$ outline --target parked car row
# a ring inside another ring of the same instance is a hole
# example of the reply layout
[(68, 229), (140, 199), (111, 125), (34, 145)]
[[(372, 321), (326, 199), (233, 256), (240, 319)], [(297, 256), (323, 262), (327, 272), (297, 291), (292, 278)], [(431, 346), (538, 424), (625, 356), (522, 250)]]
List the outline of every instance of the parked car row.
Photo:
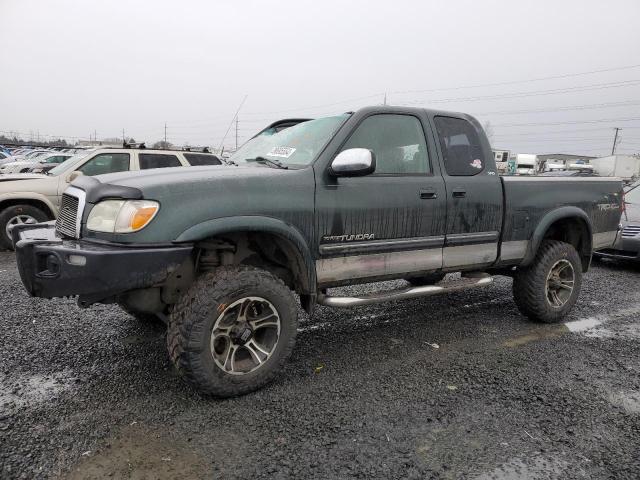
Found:
[[(78, 148), (54, 148), (8, 147), (0, 145), (0, 174), (17, 173), (27, 173), (39, 168), (41, 172), (58, 164), (76, 154), (85, 150)], [(48, 166), (43, 168), (43, 164)]]
[(157, 150), (141, 148), (108, 148), (83, 150), (73, 155), (49, 152), (45, 155), (36, 157), (38, 161), (33, 163), (31, 173), (23, 173), (19, 168), (18, 173), (9, 173), (0, 175), (0, 248), (13, 248), (9, 231), (11, 225), (36, 223), (55, 219), (58, 215), (61, 196), (63, 192), (74, 179), (80, 176), (93, 176), (111, 173), (173, 167), (216, 165), (223, 164), (218, 157), (210, 153), (191, 151)]

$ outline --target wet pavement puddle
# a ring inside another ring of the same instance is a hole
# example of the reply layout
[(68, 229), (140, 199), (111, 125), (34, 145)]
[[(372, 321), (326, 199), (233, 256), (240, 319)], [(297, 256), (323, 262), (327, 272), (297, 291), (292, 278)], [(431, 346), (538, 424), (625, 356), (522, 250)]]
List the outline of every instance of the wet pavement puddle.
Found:
[(64, 478), (68, 480), (94, 480), (106, 478), (123, 478), (139, 480), (147, 479), (162, 480), (181, 478), (185, 480), (207, 478), (213, 478), (209, 462), (194, 452), (186, 442), (167, 437), (163, 434), (139, 424), (133, 424), (124, 428), (96, 451), (84, 452), (75, 467)]

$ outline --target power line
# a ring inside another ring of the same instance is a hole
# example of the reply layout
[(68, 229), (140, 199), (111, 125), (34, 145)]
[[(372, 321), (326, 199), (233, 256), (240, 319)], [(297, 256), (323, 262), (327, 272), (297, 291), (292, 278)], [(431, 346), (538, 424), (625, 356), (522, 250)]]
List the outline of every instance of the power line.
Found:
[(554, 122), (530, 123), (502, 124), (495, 125), (491, 125), (496, 128), (508, 128), (512, 127), (533, 126), (545, 126), (562, 125), (585, 124), (599, 123), (610, 122), (614, 122), (639, 121), (640, 117), (634, 117), (630, 118), (622, 118), (602, 119), (592, 120), (576, 121)]
[[(590, 132), (608, 130), (610, 130), (610, 127), (601, 127), (597, 128), (593, 128), (572, 130), (558, 130), (543, 132), (536, 132), (516, 133), (498, 134), (494, 134), (494, 136), (519, 136), (542, 135), (563, 135), (567, 133)], [(636, 129), (640, 128), (631, 126), (629, 127), (625, 127), (625, 129)]]
[(594, 137), (572, 138), (551, 138), (537, 137), (534, 139), (520, 139), (512, 140), (512, 142), (581, 142), (600, 141), (598, 142), (610, 141), (611, 137)]
[(302, 107), (283, 110), (263, 112), (249, 112), (244, 115), (266, 115), (309, 110), (333, 106), (371, 98), (384, 96), (387, 93), (396, 94), (423, 93), (445, 91), (450, 91), (474, 88), (488, 87), (510, 85), (524, 83), (529, 83), (547, 80), (566, 78), (616, 71), (633, 69), (640, 67), (640, 64), (634, 64), (625, 66), (581, 72), (564, 74), (528, 79), (470, 85), (451, 87), (444, 87), (427, 89), (381, 92), (365, 96), (352, 98), (321, 105)]
[(615, 102), (595, 104), (577, 105), (571, 106), (544, 108), (540, 109), (522, 110), (511, 110), (477, 113), (473, 114), (479, 116), (500, 115), (505, 115), (529, 113), (545, 113), (566, 111), (579, 110), (622, 107), (633, 106), (640, 105), (640, 102), (625, 101), (621, 102)]
[(302, 107), (283, 110), (266, 112), (248, 112), (243, 115), (267, 115), (285, 113), (293, 112), (297, 111), (312, 110), (318, 108), (323, 108), (361, 100), (377, 97), (384, 95), (384, 92), (380, 92), (375, 94), (343, 100), (327, 104), (306, 107)]
[(441, 91), (447, 91), (474, 88), (501, 86), (542, 81), (555, 79), (568, 78), (586, 75), (609, 72), (623, 70), (632, 69), (640, 67), (640, 64), (596, 70), (590, 71), (565, 74), (529, 79), (508, 81), (462, 86), (417, 90), (395, 91), (391, 92), (395, 94), (419, 93), (423, 93)]
[(452, 98), (427, 100), (419, 100), (402, 103), (397, 105), (405, 106), (429, 104), (474, 101), (489, 99), (512, 98), (519, 98), (531, 96), (538, 96), (596, 90), (633, 86), (640, 84), (640, 79), (604, 83), (573, 87), (568, 87), (557, 89), (540, 90), (525, 92), (519, 92), (504, 94)]

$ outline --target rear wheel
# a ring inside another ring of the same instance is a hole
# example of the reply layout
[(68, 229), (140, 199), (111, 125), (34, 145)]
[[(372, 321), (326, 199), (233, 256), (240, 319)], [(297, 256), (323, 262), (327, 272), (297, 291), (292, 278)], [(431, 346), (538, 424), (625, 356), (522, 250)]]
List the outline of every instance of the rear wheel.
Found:
[(10, 232), (10, 228), (15, 225), (26, 224), (33, 224), (47, 221), (49, 218), (45, 212), (38, 208), (31, 205), (23, 204), (9, 206), (0, 212), (0, 247), (13, 250), (13, 244)]
[(444, 279), (446, 273), (434, 273), (426, 275), (420, 277), (408, 278), (406, 279), (411, 285), (416, 286), (421, 286), (432, 285), (439, 282)]
[(580, 291), (582, 278), (582, 267), (579, 255), (573, 246), (564, 242), (552, 240), (545, 240), (541, 245), (532, 265), (518, 269), (514, 277), (513, 292), (515, 302), (521, 312), (532, 320), (550, 323), (560, 322), (576, 303)]
[(279, 278), (264, 270), (246, 266), (227, 266), (200, 277), (173, 308), (170, 317), (167, 339), (170, 358), (183, 378), (205, 394), (221, 397), (237, 396), (256, 390), (271, 381), (283, 366), (294, 346), (298, 319), (297, 306), (292, 293)]

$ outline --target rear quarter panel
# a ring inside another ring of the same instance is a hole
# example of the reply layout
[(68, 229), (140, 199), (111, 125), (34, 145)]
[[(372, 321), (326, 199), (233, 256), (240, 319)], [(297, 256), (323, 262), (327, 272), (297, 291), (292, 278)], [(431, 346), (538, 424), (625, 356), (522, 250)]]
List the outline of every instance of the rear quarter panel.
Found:
[(505, 195), (505, 220), (502, 238), (503, 244), (507, 242), (517, 242), (522, 245), (531, 240), (535, 230), (547, 215), (560, 208), (569, 206), (576, 207), (583, 211), (590, 220), (593, 238), (593, 249), (611, 245), (614, 241), (620, 221), (623, 189), (621, 179), (596, 177), (571, 178), (506, 176), (502, 177)]

